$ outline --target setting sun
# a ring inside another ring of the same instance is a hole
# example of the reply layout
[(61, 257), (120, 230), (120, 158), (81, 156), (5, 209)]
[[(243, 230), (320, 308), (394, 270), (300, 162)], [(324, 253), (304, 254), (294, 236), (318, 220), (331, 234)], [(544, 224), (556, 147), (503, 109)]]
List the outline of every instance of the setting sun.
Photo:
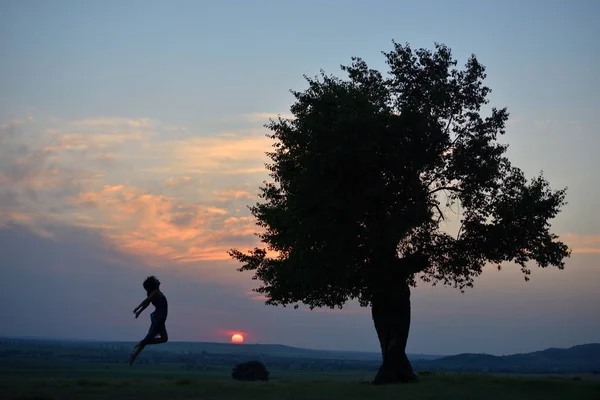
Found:
[(233, 336), (232, 334), (231, 341), (233, 343), (243, 343), (244, 339), (244, 337), (240, 334), (234, 334)]

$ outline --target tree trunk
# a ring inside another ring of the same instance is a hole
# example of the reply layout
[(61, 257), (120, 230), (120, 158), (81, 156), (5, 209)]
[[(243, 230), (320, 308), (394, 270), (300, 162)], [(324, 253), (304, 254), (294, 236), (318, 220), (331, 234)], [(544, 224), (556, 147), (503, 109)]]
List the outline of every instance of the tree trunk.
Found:
[(383, 361), (372, 383), (379, 384), (395, 383), (416, 381), (417, 379), (405, 351), (410, 327), (411, 314), (410, 289), (407, 283), (404, 281), (393, 288), (388, 286), (372, 299), (372, 317), (381, 347)]

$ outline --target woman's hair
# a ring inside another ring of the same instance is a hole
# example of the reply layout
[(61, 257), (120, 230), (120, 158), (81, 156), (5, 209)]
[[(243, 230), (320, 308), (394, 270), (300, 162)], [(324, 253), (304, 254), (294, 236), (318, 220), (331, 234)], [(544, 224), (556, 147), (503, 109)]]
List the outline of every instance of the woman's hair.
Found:
[(148, 276), (143, 283), (143, 286), (145, 290), (146, 290), (148, 294), (159, 288), (160, 284), (160, 281), (154, 276)]

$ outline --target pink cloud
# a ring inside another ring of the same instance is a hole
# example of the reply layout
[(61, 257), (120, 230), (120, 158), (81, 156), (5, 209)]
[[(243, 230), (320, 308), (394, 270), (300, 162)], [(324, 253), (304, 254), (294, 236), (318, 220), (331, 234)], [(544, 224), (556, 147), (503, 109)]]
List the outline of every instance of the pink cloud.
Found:
[(117, 155), (108, 153), (101, 153), (93, 157), (96, 160), (105, 162), (110, 161), (115, 161), (118, 159)]
[(164, 183), (166, 187), (170, 188), (174, 188), (186, 185), (192, 182), (192, 178), (188, 176), (182, 176), (180, 177), (173, 177), (166, 179)]
[(261, 295), (253, 291), (246, 291), (248, 292), (244, 293), (252, 299), (250, 300), (263, 302), (267, 300), (267, 297), (263, 295)]
[(189, 175), (194, 174), (234, 175), (262, 173), (266, 174), (265, 163), (269, 160), (265, 153), (272, 149), (272, 140), (266, 137), (262, 133), (258, 135), (241, 137), (209, 137), (193, 138), (183, 141), (168, 141), (160, 143), (148, 143), (143, 150), (158, 164), (144, 169), (145, 172)]
[(101, 190), (81, 193), (72, 199), (72, 204), (79, 207), (78, 213), (86, 217), (84, 224), (100, 226), (104, 223), (111, 227), (104, 232), (112, 242), (123, 250), (143, 256), (157, 256), (184, 263), (209, 260), (230, 260), (227, 251), (232, 245), (226, 239), (233, 236), (247, 236), (253, 239), (255, 230), (251, 229), (252, 221), (249, 217), (231, 217), (228, 210), (210, 205), (182, 202), (173, 197), (148, 193), (135, 188), (118, 185), (105, 185)]
[[(226, 251), (232, 247), (250, 248), (258, 242), (255, 233), (258, 227), (239, 203), (257, 197), (243, 188), (258, 187), (263, 177), (251, 174), (267, 175), (264, 164), (267, 159), (265, 152), (271, 149), (271, 140), (265, 137), (262, 130), (243, 136), (212, 136), (173, 140), (174, 134), (162, 135), (169, 127), (151, 119), (91, 118), (74, 121), (55, 120), (43, 122), (21, 121), (4, 124), (2, 152), (4, 164), (0, 164), (0, 183), (10, 191), (0, 194), (14, 201), (0, 203), (1, 223), (12, 221), (33, 226), (43, 226), (43, 219), (98, 230), (114, 245), (130, 253), (152, 260), (163, 260), (183, 264), (201, 261), (232, 261)], [(22, 128), (26, 135), (12, 134)]]
[(0, 226), (4, 225), (8, 222), (15, 222), (25, 224), (32, 222), (35, 218), (35, 214), (28, 214), (19, 212), (1, 211), (0, 209)]
[(84, 127), (98, 128), (96, 127), (105, 128), (109, 128), (113, 127), (122, 128), (151, 128), (155, 126), (154, 122), (148, 118), (131, 119), (125, 118), (90, 118), (86, 119), (75, 120), (70, 123), (80, 127), (86, 126)]
[(573, 253), (591, 253), (593, 254), (600, 253), (600, 235), (583, 235), (572, 233), (567, 233), (562, 235), (561, 234), (561, 239), (571, 248)]
[(229, 235), (244, 236), (249, 236), (259, 231), (258, 227), (254, 218), (255, 217), (246, 216), (244, 217), (230, 217), (223, 221), (225, 230)]
[(244, 190), (239, 190), (232, 189), (228, 190), (217, 190), (213, 192), (215, 197), (220, 201), (225, 202), (234, 199), (253, 199), (255, 196), (249, 192)]

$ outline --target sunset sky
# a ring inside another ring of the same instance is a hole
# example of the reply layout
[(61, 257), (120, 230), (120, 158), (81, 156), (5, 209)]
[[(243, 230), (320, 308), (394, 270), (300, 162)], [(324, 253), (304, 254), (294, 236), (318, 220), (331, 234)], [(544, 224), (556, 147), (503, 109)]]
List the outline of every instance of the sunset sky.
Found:
[(472, 52), (487, 66), (491, 105), (508, 108), (511, 115), (503, 142), (509, 143), (509, 157), (531, 177), (542, 169), (554, 188), (568, 187), (566, 208), (553, 223), (553, 230), (574, 249), (565, 271), (533, 269), (531, 282), (525, 282), (518, 268), (487, 269), (467, 293), (423, 284), (413, 292), (413, 323), (407, 351), (434, 354), (467, 352), (514, 353), (600, 341), (600, 192), (598, 185), (600, 138), (597, 119), (600, 108), (600, 3), (592, 0), (560, 1), (290, 1), (0, 0), (0, 322), (0, 335), (140, 341), (149, 326), (148, 311), (137, 321), (131, 311), (145, 297), (141, 284), (148, 274), (156, 274), (169, 301), (168, 337), (175, 341), (228, 341), (233, 331), (245, 334), (245, 343), (275, 343), (313, 348), (375, 351), (379, 348), (368, 310), (351, 303), (342, 311), (315, 310), (267, 307), (251, 290), (257, 283), (225, 254), (231, 246), (246, 250), (256, 245), (255, 226), (246, 206), (257, 201), (258, 186), (268, 177), (263, 166), (271, 143), (263, 126), (270, 116), (288, 113), (293, 100), (289, 89), (304, 90), (303, 74), (314, 76), (321, 70), (343, 76), (338, 65), (350, 63), (350, 56), (362, 56), (372, 67), (386, 69), (381, 51), (391, 51), (392, 40), (430, 49), (436, 41), (448, 45), (462, 64)]

